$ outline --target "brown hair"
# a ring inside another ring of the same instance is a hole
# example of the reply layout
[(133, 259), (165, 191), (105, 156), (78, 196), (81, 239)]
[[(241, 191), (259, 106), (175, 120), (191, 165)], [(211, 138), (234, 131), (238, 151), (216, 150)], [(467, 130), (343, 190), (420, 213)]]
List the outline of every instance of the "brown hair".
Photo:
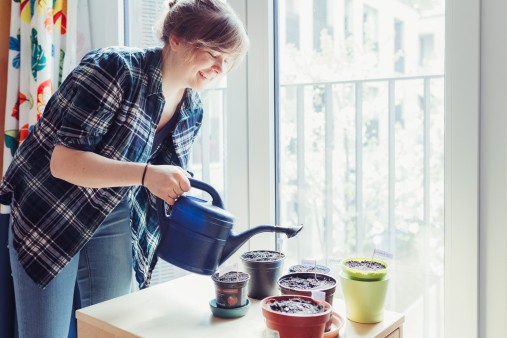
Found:
[(162, 23), (158, 29), (158, 33), (159, 37), (166, 46), (169, 42), (169, 36), (173, 34), (195, 48), (207, 48), (222, 53), (230, 55), (231, 57), (229, 70), (233, 69), (241, 60), (245, 55), (249, 46), (249, 40), (242, 22), (231, 7), (223, 1), (219, 0), (172, 0), (168, 2), (168, 9)]

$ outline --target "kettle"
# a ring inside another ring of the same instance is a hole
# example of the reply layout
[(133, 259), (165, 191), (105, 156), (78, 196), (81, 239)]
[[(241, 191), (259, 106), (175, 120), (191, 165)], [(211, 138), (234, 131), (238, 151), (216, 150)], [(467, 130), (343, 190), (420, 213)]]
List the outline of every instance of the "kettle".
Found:
[(161, 238), (157, 251), (157, 255), (164, 260), (185, 270), (204, 275), (211, 275), (217, 270), (218, 266), (224, 262), (246, 242), (253, 235), (264, 232), (278, 232), (285, 233), (289, 239), (301, 231), (302, 226), (286, 227), (267, 225), (262, 225), (254, 227), (236, 235), (231, 232), (234, 222), (234, 216), (224, 209), (222, 200), (218, 192), (211, 186), (201, 181), (189, 178), (191, 186), (206, 192), (213, 198), (211, 202), (192, 196), (180, 196), (168, 214), (163, 200), (157, 198), (157, 209)]

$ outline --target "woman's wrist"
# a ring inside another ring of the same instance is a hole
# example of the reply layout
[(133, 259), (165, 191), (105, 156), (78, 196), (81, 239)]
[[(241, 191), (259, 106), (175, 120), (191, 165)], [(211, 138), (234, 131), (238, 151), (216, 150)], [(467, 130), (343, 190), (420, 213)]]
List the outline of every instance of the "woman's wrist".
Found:
[(145, 187), (145, 181), (147, 170), (149, 165), (149, 161), (145, 166), (143, 172), (141, 181), (141, 185), (144, 187)]

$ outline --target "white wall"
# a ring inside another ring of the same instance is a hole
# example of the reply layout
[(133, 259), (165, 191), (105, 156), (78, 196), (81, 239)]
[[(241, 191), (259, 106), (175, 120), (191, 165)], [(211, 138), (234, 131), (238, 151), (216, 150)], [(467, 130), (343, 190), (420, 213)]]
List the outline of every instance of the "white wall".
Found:
[(479, 241), (480, 251), (479, 308), (479, 337), (505, 337), (507, 330), (507, 41), (506, 37), (507, 25), (505, 18), (507, 11), (507, 0), (481, 0), (481, 76), (480, 157), (480, 237)]

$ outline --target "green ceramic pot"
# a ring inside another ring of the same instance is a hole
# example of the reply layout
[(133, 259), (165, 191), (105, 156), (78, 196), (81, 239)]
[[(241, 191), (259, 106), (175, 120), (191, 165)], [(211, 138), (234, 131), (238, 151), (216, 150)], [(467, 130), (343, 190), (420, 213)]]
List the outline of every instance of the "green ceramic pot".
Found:
[(346, 310), (347, 318), (353, 321), (361, 323), (376, 323), (383, 320), (385, 303), (389, 280), (390, 278), (389, 274), (385, 275), (383, 279), (379, 280), (361, 280), (353, 279), (348, 276), (342, 271), (340, 274), (340, 280), (342, 288)]
[(360, 258), (349, 258), (342, 261), (342, 270), (346, 275), (352, 279), (369, 281), (373, 280), (381, 280), (387, 275), (388, 269), (388, 265), (385, 261), (377, 259), (358, 257)]

